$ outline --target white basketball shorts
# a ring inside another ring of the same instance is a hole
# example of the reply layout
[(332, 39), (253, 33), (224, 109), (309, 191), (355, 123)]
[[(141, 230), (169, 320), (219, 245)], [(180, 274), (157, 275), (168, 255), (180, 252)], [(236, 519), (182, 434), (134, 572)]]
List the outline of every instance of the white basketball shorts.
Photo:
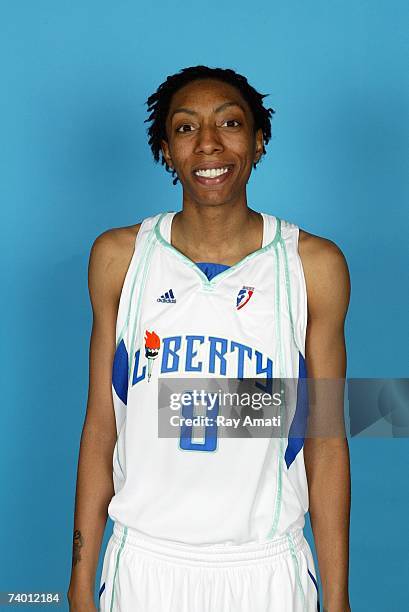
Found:
[(105, 553), (99, 591), (99, 612), (299, 612), (317, 612), (319, 605), (315, 567), (311, 549), (301, 530), (294, 531), (273, 541), (262, 544), (195, 546), (153, 539), (116, 522)]

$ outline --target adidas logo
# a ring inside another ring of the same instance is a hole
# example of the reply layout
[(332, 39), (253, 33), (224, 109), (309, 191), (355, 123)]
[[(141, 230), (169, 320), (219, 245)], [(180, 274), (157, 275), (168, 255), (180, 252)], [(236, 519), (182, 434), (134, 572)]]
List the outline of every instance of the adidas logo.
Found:
[(173, 291), (171, 288), (170, 290), (166, 292), (158, 298), (157, 297), (157, 302), (168, 303), (176, 303), (176, 299), (174, 296)]

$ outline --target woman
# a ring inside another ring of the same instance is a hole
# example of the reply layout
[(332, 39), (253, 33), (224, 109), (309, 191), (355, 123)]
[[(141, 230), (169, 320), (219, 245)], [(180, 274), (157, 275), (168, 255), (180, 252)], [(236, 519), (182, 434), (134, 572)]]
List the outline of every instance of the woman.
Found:
[[(323, 590), (324, 608), (331, 612), (350, 611), (348, 592), (348, 552), (350, 492), (348, 447), (345, 437), (292, 436), (279, 424), (279, 434), (252, 439), (247, 435), (222, 434), (215, 422), (221, 407), (215, 404), (207, 414), (213, 419), (198, 438), (192, 425), (180, 424), (174, 436), (158, 436), (159, 382), (190, 378), (272, 379), (345, 378), (346, 363), (344, 325), (349, 299), (349, 274), (343, 254), (333, 242), (305, 232), (294, 224), (267, 213), (257, 213), (248, 206), (246, 187), (253, 168), (260, 162), (271, 134), (270, 119), (274, 111), (263, 107), (263, 97), (243, 77), (231, 70), (195, 66), (169, 77), (148, 100), (149, 141), (154, 157), (183, 185), (182, 211), (152, 215), (134, 226), (110, 230), (98, 236), (92, 248), (89, 267), (89, 285), (94, 317), (90, 351), (90, 388), (80, 452), (75, 517), (73, 566), (68, 595), (72, 612), (92, 609), (95, 572), (108, 513), (115, 526), (105, 554), (100, 586), (99, 610), (268, 612), (319, 610), (317, 576), (311, 551), (303, 533), (305, 512), (310, 512)], [(298, 392), (290, 427), (307, 416), (308, 406)]]

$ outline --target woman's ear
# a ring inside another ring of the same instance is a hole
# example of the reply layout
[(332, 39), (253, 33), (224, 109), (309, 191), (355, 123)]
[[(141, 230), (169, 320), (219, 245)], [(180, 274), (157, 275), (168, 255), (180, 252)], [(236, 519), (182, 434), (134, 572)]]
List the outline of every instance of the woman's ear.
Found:
[(257, 163), (260, 159), (263, 154), (264, 148), (264, 144), (263, 133), (261, 128), (259, 128), (256, 133), (256, 139), (255, 150), (254, 163)]
[(172, 169), (173, 169), (173, 165), (172, 160), (170, 154), (168, 142), (162, 139), (161, 142), (161, 147), (163, 155), (168, 166)]

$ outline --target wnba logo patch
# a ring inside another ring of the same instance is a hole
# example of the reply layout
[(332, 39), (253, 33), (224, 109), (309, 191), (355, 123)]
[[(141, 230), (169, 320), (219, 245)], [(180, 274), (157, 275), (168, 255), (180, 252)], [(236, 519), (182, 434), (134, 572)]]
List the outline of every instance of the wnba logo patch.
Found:
[(242, 308), (248, 303), (252, 296), (254, 292), (254, 287), (244, 286), (239, 291), (236, 300), (236, 309), (238, 310)]

